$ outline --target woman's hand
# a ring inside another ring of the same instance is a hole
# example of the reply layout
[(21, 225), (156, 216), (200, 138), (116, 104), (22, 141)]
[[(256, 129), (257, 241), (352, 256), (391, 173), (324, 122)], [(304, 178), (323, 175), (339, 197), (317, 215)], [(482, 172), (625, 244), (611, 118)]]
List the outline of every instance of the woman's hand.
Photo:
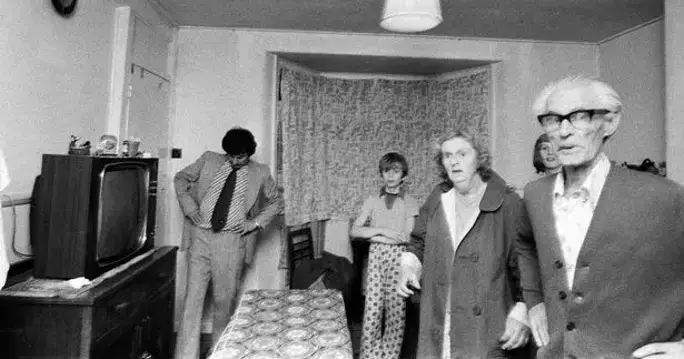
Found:
[(505, 329), (503, 334), (499, 339), (502, 344), (501, 347), (504, 350), (510, 350), (518, 348), (528, 343), (530, 332), (530, 328), (521, 322), (515, 319), (509, 317), (506, 321)]
[(537, 346), (541, 347), (547, 345), (549, 341), (548, 326), (546, 312), (545, 308), (545, 304), (543, 302), (536, 305), (529, 310), (528, 315), (529, 320), (533, 336)]
[[(399, 276), (396, 290), (400, 296), (406, 298), (416, 293), (416, 291), (421, 289), (419, 281), (421, 269), (422, 266), (416, 257), (411, 254), (412, 258), (407, 258), (402, 256), (402, 259), (399, 270)], [(410, 263), (415, 261), (417, 263)]]

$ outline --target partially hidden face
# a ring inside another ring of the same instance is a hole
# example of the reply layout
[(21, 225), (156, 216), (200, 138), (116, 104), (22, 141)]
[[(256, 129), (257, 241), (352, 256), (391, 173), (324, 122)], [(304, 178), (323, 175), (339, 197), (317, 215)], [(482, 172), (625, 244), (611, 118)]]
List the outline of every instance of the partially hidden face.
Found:
[[(596, 114), (592, 117), (578, 118), (572, 123), (567, 120), (563, 120), (558, 129), (547, 133), (555, 148), (557, 158), (563, 166), (580, 166), (592, 163), (597, 156), (601, 152), (604, 138), (614, 132), (617, 126), (618, 119), (613, 117), (609, 114)], [(605, 105), (600, 102), (593, 90), (587, 87), (578, 86), (557, 91), (550, 96), (546, 103), (547, 113), (566, 115), (579, 110), (592, 110), (605, 109)]]
[(461, 137), (456, 137), (442, 143), (441, 148), (442, 160), (442, 164), (449, 178), (454, 185), (466, 185), (470, 184), (477, 174), (478, 162), (478, 153), (472, 146), (471, 142)]
[(227, 156), (228, 160), (233, 168), (233, 169), (237, 169), (242, 167), (246, 165), (249, 161), (250, 156), (246, 154), (233, 155), (229, 154)]
[(553, 144), (549, 142), (542, 142), (538, 148), (539, 154), (545, 167), (547, 171), (562, 166), (556, 154)]

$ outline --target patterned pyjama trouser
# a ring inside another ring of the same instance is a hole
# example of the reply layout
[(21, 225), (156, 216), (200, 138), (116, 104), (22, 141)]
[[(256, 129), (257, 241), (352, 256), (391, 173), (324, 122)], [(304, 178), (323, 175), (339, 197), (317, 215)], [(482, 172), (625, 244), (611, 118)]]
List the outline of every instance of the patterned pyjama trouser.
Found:
[(397, 293), (396, 289), (399, 273), (399, 267), (401, 255), (404, 251), (404, 246), (378, 243), (371, 243), (369, 253), (367, 272), (366, 295), (362, 329), (361, 354), (361, 359), (399, 359), (404, 333), (406, 300)]

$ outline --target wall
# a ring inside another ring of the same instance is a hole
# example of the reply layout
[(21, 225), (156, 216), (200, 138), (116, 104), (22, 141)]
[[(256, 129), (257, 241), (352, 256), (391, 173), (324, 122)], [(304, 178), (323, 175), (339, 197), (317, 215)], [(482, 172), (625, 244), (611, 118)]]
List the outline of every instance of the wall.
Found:
[(65, 19), (55, 14), (49, 1), (23, 1), (10, 6), (4, 6), (0, 19), (0, 30), (4, 33), (0, 37), (0, 73), (4, 74), (0, 85), (0, 110), (3, 129), (0, 133), (0, 144), (5, 152), (12, 181), (5, 193), (29, 193), (35, 176), (39, 173), (41, 154), (46, 152), (65, 153), (71, 133), (89, 139), (98, 136), (104, 129), (106, 116), (109, 86), (110, 53), (114, 5), (108, 1), (81, 1), (71, 18)]
[(684, 161), (681, 156), (684, 151), (684, 122), (680, 119), (684, 111), (684, 75), (684, 3), (680, 0), (664, 0), (665, 16), (664, 23), (666, 82), (666, 120), (667, 152), (666, 157), (668, 168), (668, 177), (684, 185)]
[[(198, 156), (206, 149), (220, 150), (220, 139), (226, 129), (233, 125), (246, 126), (253, 130), (259, 143), (256, 159), (272, 164), (272, 99), (275, 59), (273, 53), (287, 52), (445, 58), (499, 61), (493, 68), (495, 94), (494, 105), (494, 152), (495, 166), (510, 182), (521, 186), (536, 176), (531, 163), (533, 142), (541, 130), (532, 117), (529, 109), (534, 95), (543, 85), (562, 74), (573, 73), (598, 74), (597, 46), (584, 44), (496, 41), (448, 38), (383, 35), (346, 35), (326, 33), (305, 33), (219, 29), (180, 28), (178, 41), (176, 115), (174, 145), (185, 148), (186, 162)], [(193, 136), (181, 135), (193, 132)]]
[[(115, 13), (117, 6), (130, 6), (137, 16), (145, 19), (150, 26), (165, 33), (167, 38), (172, 38), (175, 32), (164, 17), (144, 0), (102, 0), (80, 1), (77, 8), (70, 18), (61, 18), (54, 11), (49, 0), (22, 1), (10, 6), (3, 6), (0, 16), (0, 72), (4, 75), (0, 85), (0, 144), (5, 154), (12, 182), (3, 193), (3, 202), (25, 200), (30, 194), (35, 176), (39, 173), (42, 153), (66, 153), (70, 135), (74, 134), (96, 143), (100, 135), (107, 129)], [(3, 208), (4, 225), (3, 234), (10, 249), (13, 235), (16, 231), (15, 246), (21, 252), (29, 251), (28, 205), (21, 205), (14, 208)], [(167, 54), (161, 55), (157, 49), (153, 52), (138, 52), (140, 61), (160, 71), (160, 65), (168, 63)], [(10, 252), (12, 263), (21, 258)]]
[(665, 105), (664, 24), (662, 19), (630, 31), (599, 44), (599, 70), (601, 79), (611, 84), (621, 96), (624, 106), (623, 115), (619, 129), (607, 144), (606, 153), (615, 162), (641, 163), (646, 157), (658, 162), (665, 160)]

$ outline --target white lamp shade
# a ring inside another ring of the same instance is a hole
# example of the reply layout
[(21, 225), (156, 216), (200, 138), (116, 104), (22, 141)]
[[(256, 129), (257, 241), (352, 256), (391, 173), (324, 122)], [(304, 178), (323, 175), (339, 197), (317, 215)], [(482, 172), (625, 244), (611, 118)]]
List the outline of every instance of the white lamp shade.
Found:
[(382, 18), (380, 24), (381, 27), (390, 31), (407, 33), (427, 31), (437, 26), (442, 22), (442, 18), (440, 0), (385, 0)]

